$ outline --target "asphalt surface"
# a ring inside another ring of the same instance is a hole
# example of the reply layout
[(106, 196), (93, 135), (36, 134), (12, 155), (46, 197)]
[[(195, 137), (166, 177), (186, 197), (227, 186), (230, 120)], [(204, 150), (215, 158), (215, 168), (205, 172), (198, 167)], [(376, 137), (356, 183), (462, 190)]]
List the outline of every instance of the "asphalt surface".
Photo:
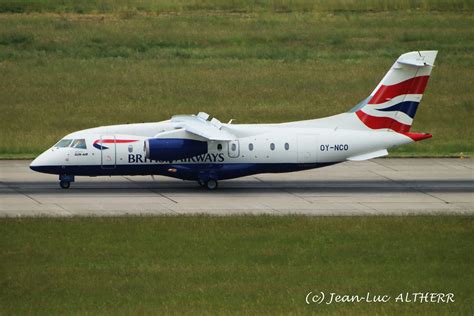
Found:
[(63, 217), (74, 216), (100, 216), (170, 214), (196, 214), (201, 213), (217, 215), (244, 214), (296, 214), (319, 215), (402, 215), (429, 214), (474, 215), (474, 159), (376, 159), (364, 162), (349, 162), (325, 168), (285, 174), (264, 174), (232, 180), (220, 181), (218, 191), (207, 191), (194, 182), (182, 181), (164, 177), (99, 177), (95, 178), (77, 177), (69, 190), (59, 189), (57, 176), (35, 173), (28, 168), (30, 161), (10, 160), (0, 161), (0, 217), (47, 216)]

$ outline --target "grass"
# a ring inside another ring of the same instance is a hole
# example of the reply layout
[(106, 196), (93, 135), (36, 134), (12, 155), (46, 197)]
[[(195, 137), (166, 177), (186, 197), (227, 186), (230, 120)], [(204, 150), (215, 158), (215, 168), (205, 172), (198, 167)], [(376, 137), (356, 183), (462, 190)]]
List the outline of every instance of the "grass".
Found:
[[(312, 313), (339, 314), (473, 314), (473, 237), (474, 222), (472, 217), (350, 217), (258, 216), (210, 217), (202, 216), (178, 216), (145, 218), (0, 219), (1, 234), (0, 243), (0, 311), (4, 314), (158, 314), (166, 313), (189, 314), (308, 314)], [(455, 304), (430, 304), (408, 303), (307, 305), (304, 298), (310, 290), (364, 295), (368, 293), (394, 296), (406, 292), (450, 292), (455, 294)]]
[[(0, 108), (2, 115), (0, 157), (31, 157), (41, 152), (69, 132), (100, 125), (164, 120), (174, 114), (206, 111), (224, 121), (234, 118), (237, 123), (278, 122), (322, 117), (346, 111), (369, 94), (398, 56), (403, 52), (419, 49), (439, 49), (439, 57), (423, 101), (414, 124), (414, 131), (434, 133), (434, 139), (396, 149), (392, 153), (399, 156), (459, 156), (461, 152), (467, 156), (474, 154), (472, 122), (474, 93), (471, 89), (474, 45), (472, 3), (463, 1), (360, 1), (311, 2), (303, 1), (259, 2), (252, 7), (245, 1), (220, 1), (201, 1), (138, 2), (134, 7), (120, 1), (91, 2), (17, 1), (20, 6), (37, 6), (23, 11), (30, 14), (0, 14)], [(91, 7), (76, 15), (73, 3)], [(275, 10), (279, 4), (288, 6), (288, 10)]]
[(274, 12), (278, 13), (326, 11), (333, 12), (366, 12), (396, 10), (449, 11), (459, 11), (472, 9), (473, 5), (471, 1), (465, 0), (457, 0), (453, 1), (445, 0), (400, 0), (396, 1), (384, 0), (334, 0), (330, 1), (318, 0), (274, 0), (270, 1), (234, 0), (230, 1), (222, 0), (206, 0), (202, 1), (192, 0), (163, 0), (159, 1), (145, 0), (132, 1), (128, 0), (77, 0), (73, 1), (55, 0), (22, 0), (10, 1), (6, 0), (0, 3), (0, 12), (11, 13), (51, 12), (60, 13), (108, 13), (135, 14), (139, 12), (155, 13), (174, 12), (184, 12), (200, 10), (223, 10), (233, 12)]

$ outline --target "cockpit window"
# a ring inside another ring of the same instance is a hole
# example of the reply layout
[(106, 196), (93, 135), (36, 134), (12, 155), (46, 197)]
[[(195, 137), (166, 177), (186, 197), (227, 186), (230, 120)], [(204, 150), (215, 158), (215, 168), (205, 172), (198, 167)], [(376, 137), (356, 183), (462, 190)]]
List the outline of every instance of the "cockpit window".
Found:
[(70, 143), (71, 145), (72, 139), (63, 139), (59, 141), (54, 147), (62, 148), (65, 147), (69, 147)]
[(86, 144), (85, 139), (75, 139), (72, 143), (71, 147), (73, 148), (82, 149), (87, 149), (87, 148)]

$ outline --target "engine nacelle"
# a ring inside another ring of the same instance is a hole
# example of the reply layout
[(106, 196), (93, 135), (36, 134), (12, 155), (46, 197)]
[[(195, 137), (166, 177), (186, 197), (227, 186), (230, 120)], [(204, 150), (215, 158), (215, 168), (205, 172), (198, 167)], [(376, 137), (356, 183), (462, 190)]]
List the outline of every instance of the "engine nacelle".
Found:
[(150, 160), (167, 161), (177, 160), (194, 157), (208, 152), (208, 145), (206, 141), (200, 141), (191, 139), (179, 138), (151, 138), (144, 141), (145, 157)]

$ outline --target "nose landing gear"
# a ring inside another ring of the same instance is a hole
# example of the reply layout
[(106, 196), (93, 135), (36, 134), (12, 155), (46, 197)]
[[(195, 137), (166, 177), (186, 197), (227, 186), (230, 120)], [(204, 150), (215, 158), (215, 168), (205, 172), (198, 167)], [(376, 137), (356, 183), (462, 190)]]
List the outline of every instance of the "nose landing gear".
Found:
[(70, 187), (70, 183), (75, 181), (75, 180), (74, 176), (68, 175), (60, 175), (59, 178), (60, 182), (59, 184), (62, 189), (67, 189)]

